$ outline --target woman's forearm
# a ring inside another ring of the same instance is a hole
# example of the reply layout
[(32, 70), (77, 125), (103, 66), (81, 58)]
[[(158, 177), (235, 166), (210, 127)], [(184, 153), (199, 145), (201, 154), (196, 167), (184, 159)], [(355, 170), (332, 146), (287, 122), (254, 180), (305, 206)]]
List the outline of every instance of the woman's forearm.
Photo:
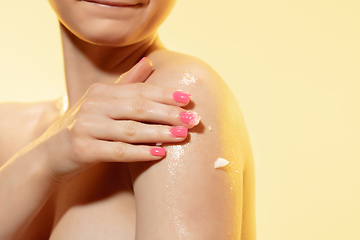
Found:
[(18, 239), (34, 218), (43, 206), (51, 194), (56, 188), (56, 184), (52, 182), (44, 167), (43, 161), (44, 162), (46, 156), (39, 145), (34, 147), (29, 146), (18, 153), (8, 161), (5, 165), (0, 168), (0, 239)]

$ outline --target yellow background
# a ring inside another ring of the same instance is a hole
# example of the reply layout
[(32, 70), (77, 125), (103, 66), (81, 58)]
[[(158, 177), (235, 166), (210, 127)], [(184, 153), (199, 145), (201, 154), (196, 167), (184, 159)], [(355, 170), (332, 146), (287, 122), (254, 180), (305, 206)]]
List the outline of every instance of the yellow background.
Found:
[[(216, 69), (232, 89), (240, 104), (248, 126), (255, 156), (257, 187), (257, 218), (258, 240), (317, 240), (360, 239), (360, 93), (360, 1), (356, 0), (304, 0), (300, 1), (268, 0), (249, 1), (179, 0), (172, 14), (159, 32), (167, 47), (200, 57)], [(64, 93), (61, 52), (56, 19), (45, 0), (20, 0), (16, 1), (2, 1), (0, 8), (0, 101), (32, 101), (57, 97)]]

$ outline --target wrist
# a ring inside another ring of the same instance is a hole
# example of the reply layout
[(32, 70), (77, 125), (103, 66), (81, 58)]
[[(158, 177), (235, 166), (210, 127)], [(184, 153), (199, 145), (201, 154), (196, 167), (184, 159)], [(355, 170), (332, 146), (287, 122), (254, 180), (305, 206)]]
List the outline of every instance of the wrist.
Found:
[(19, 160), (23, 162), (22, 166), (28, 169), (27, 171), (33, 181), (47, 189), (51, 190), (56, 188), (59, 184), (55, 179), (52, 173), (51, 169), (49, 165), (49, 160), (50, 156), (48, 153), (48, 149), (44, 143), (45, 142), (40, 142), (40, 139), (27, 146), (25, 150), (25, 154), (22, 155)]

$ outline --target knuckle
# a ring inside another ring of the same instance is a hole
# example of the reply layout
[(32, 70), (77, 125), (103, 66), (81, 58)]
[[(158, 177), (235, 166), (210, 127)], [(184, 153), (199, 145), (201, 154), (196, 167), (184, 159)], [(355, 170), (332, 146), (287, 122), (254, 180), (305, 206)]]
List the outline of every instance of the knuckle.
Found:
[(166, 116), (165, 114), (166, 120), (168, 122), (174, 122), (174, 121), (180, 114), (180, 112), (179, 108), (175, 107), (169, 107), (166, 112)]
[[(167, 96), (171, 95), (172, 97), (173, 93), (177, 90), (175, 89), (161, 88), (160, 91), (161, 96), (164, 98), (169, 97)], [(170, 94), (169, 93), (170, 91)]]
[(90, 125), (89, 121), (85, 118), (83, 117), (79, 117), (74, 121), (73, 126), (71, 129), (75, 136), (79, 136), (84, 134), (87, 130), (89, 125)]
[(155, 133), (157, 138), (159, 139), (163, 137), (164, 135), (164, 131), (163, 127), (159, 126), (156, 127), (156, 132)]
[(81, 108), (80, 107), (79, 111), (84, 112), (91, 112), (95, 107), (96, 106), (98, 105), (98, 100), (94, 98), (85, 98), (82, 103)]
[(128, 122), (125, 124), (124, 131), (125, 135), (129, 137), (131, 137), (135, 136), (136, 132), (136, 130), (135, 123), (133, 122)]
[(126, 150), (126, 146), (124, 144), (120, 143), (116, 145), (114, 150), (115, 152), (116, 157), (120, 159), (123, 159), (125, 155)]
[(147, 88), (145, 83), (135, 83), (134, 85), (134, 89), (135, 95), (140, 96), (138, 97), (142, 97), (146, 96)]
[(72, 147), (72, 151), (75, 158), (76, 159), (80, 160), (84, 158), (84, 156), (87, 151), (88, 147), (88, 142), (81, 138), (77, 138), (73, 140), (71, 145)]
[(94, 83), (89, 87), (88, 92), (91, 95), (97, 95), (104, 91), (105, 89), (106, 87), (107, 89), (107, 84), (105, 83), (96, 82), (98, 83)]
[(137, 113), (137, 117), (141, 117), (146, 111), (147, 107), (146, 101), (145, 101), (141, 99), (137, 99), (133, 101), (131, 109), (136, 115)]

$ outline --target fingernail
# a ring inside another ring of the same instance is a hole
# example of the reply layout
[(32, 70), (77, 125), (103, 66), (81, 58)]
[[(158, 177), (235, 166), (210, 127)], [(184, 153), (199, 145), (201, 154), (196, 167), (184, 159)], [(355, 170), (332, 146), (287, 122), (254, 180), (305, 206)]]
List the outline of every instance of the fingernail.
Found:
[(198, 124), (199, 123), (201, 118), (200, 117), (198, 114), (192, 111), (186, 111), (188, 112), (183, 112), (180, 116), (180, 120), (184, 123), (194, 126)]
[(156, 156), (165, 156), (165, 149), (163, 148), (152, 148), (150, 151), (151, 155)]
[(170, 129), (170, 133), (172, 136), (181, 138), (186, 137), (188, 133), (188, 129), (185, 127), (174, 127)]
[(184, 92), (180, 91), (176, 91), (173, 95), (173, 99), (177, 102), (182, 103), (189, 103), (191, 98), (191, 94)]
[(153, 66), (152, 61), (148, 58), (147, 57), (143, 57), (139, 62), (139, 63), (145, 60), (147, 60), (151, 66), (152, 68)]

